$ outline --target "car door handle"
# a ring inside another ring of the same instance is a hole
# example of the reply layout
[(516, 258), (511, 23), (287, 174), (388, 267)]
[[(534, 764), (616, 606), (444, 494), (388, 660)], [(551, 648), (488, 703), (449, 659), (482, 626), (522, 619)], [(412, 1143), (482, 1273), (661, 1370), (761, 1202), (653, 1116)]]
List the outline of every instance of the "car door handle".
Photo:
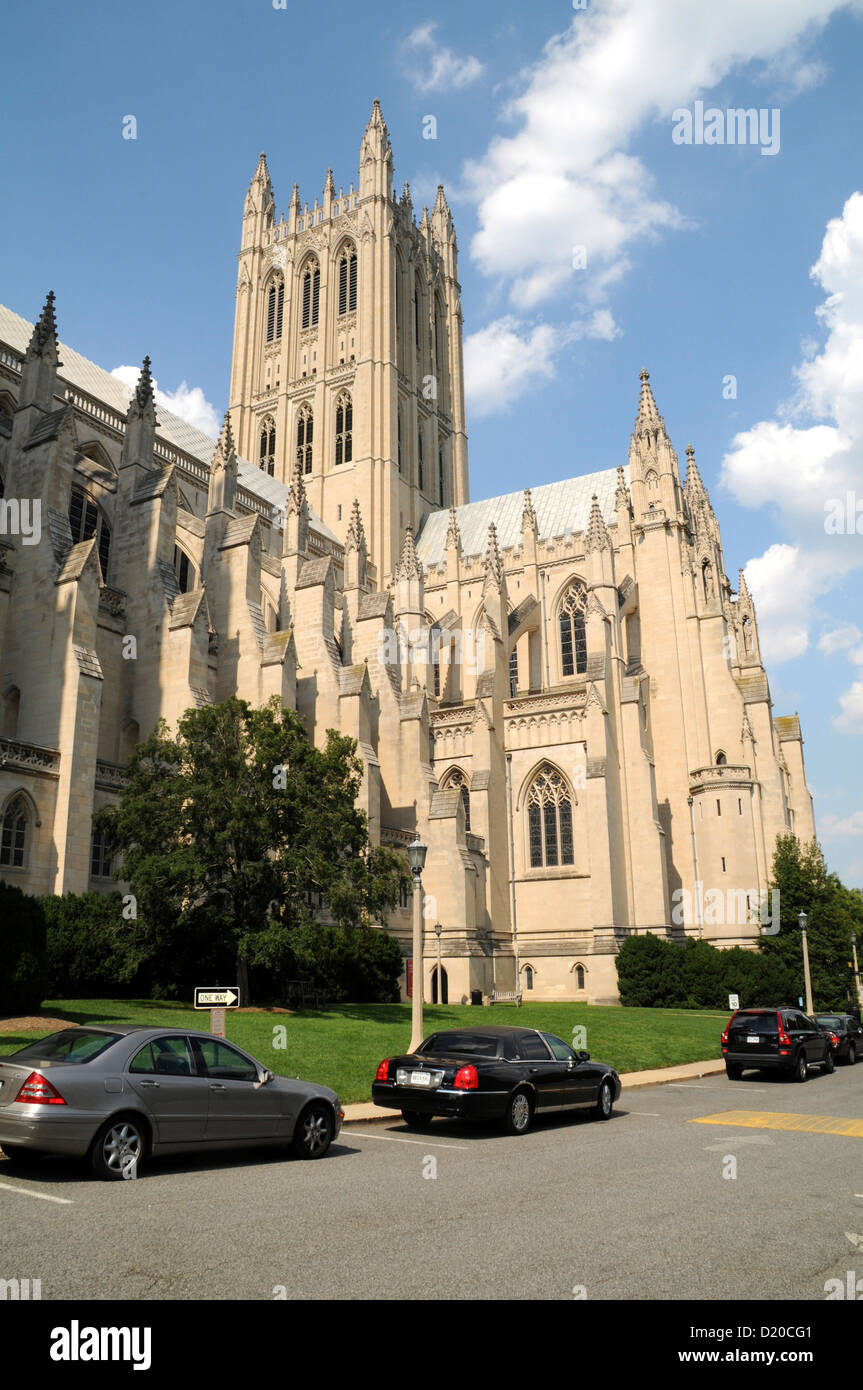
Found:
[(210, 1086), (211, 1091), (223, 1092), (227, 1090), (227, 1087), (223, 1084), (215, 1083)]
[(159, 1088), (159, 1082), (152, 1080), (145, 1080), (147, 1079), (139, 1081), (142, 1088)]

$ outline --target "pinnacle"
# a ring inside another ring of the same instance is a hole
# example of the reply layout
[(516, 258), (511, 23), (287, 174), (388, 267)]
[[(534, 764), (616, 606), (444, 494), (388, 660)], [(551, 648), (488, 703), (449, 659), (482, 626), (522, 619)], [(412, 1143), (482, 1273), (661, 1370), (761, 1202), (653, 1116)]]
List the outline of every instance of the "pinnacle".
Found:
[(740, 568), (739, 573), (739, 600), (748, 600), (750, 596), (743, 568)]
[(451, 506), (449, 514), (449, 523), (446, 537), (445, 548), (449, 549), (454, 547), (458, 549), (461, 543), (460, 533), (455, 506)]
[(235, 451), (235, 447), (232, 432), (230, 416), (230, 411), (226, 410), (219, 438), (219, 445), (221, 446), (226, 457)]
[(146, 407), (154, 402), (154, 386), (150, 368), (152, 363), (148, 355), (143, 360), (142, 369), (135, 390), (135, 398), (138, 408), (143, 411)]
[(617, 481), (615, 495), (615, 503), (617, 507), (623, 506), (627, 506), (629, 501), (629, 494), (626, 482), (624, 470), (622, 465), (618, 465), (617, 470)]
[(324, 189), (324, 194), (329, 194), (334, 195), (335, 190), (334, 185), (332, 168), (328, 168)]
[(295, 207), (299, 210), (300, 203), (298, 183), (296, 181), (293, 186), (292, 196), (290, 202), (290, 206)]
[(654, 429), (663, 428), (662, 418), (659, 414), (649, 381), (649, 374), (646, 369), (642, 369), (640, 376), (641, 385), (639, 406), (635, 429), (637, 434), (647, 428)]
[(294, 466), (293, 480), (290, 488), (288, 504), (289, 510), (301, 511), (306, 503), (306, 496), (302, 468), (298, 459)]
[(412, 528), (409, 525), (406, 529), (398, 572), (399, 578), (421, 578), (423, 573), (421, 564), (416, 553)]
[(260, 178), (265, 182), (269, 182), (269, 175), (265, 153), (262, 151), (259, 155), (258, 161), (253, 175), (252, 182)]
[(536, 530), (537, 526), (537, 519), (535, 510), (533, 506), (532, 499), (531, 489), (527, 486), (524, 490), (524, 497), (522, 519), (522, 531), (529, 528)]
[(607, 528), (601, 511), (598, 504), (597, 494), (592, 495), (592, 503), (585, 535), (585, 544), (588, 551), (608, 548), (610, 544)]
[(365, 545), (365, 535), (358, 500), (355, 497), (345, 543), (345, 550), (359, 549)]
[(485, 556), (485, 568), (486, 578), (494, 582), (499, 589), (502, 585), (503, 577), (503, 567), (498, 544), (495, 522), (490, 522), (488, 536), (488, 543)]
[(52, 340), (56, 343), (57, 331), (55, 313), (55, 294), (52, 289), (48, 294), (39, 319), (35, 326), (31, 340), (31, 346), (34, 351), (41, 352)]

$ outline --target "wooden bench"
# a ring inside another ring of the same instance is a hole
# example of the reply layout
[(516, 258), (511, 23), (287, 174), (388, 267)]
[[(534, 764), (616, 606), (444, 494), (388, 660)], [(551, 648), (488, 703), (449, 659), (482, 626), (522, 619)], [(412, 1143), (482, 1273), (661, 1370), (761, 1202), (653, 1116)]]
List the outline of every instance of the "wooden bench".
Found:
[(509, 991), (493, 990), (489, 996), (489, 1004), (492, 1005), (499, 1003), (514, 1003), (517, 1007), (521, 1005), (522, 1001), (522, 992), (513, 990)]

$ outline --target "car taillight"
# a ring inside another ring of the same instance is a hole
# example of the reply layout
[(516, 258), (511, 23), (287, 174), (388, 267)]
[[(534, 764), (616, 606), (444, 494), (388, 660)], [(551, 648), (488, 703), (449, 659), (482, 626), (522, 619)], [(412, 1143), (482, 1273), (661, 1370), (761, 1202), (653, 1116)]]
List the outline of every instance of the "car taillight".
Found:
[(721, 1034), (721, 1045), (724, 1050), (727, 1046), (728, 1036), (731, 1024), (736, 1016), (737, 1010), (730, 1019), (725, 1031)]
[(65, 1100), (51, 1083), (39, 1073), (34, 1070), (22, 1085), (15, 1099), (16, 1103), (33, 1104), (66, 1105)]
[(478, 1089), (478, 1077), (476, 1069), (473, 1065), (467, 1065), (460, 1068), (457, 1073), (453, 1085), (455, 1089)]
[(840, 1040), (838, 1035), (834, 1033), (830, 1033), (829, 1036), (831, 1043), (834, 1047), (838, 1047)]
[(388, 1072), (390, 1061), (392, 1059), (384, 1059), (379, 1065), (376, 1075), (375, 1081), (381, 1081), (386, 1082), (388, 1079)]
[(777, 1019), (779, 1038), (779, 1046), (789, 1048), (791, 1045), (791, 1039), (784, 1030), (782, 1022), (781, 1015), (777, 1013)]

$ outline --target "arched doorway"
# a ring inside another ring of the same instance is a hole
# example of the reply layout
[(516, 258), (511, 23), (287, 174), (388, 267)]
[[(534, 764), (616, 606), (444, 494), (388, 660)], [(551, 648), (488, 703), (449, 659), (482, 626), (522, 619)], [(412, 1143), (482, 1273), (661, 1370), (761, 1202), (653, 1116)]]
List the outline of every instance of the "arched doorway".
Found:
[(438, 969), (436, 965), (432, 973), (432, 1003), (436, 1005), (439, 1001), (443, 1004), (448, 1004), (448, 980), (446, 968), (441, 967), (441, 990), (438, 989)]

